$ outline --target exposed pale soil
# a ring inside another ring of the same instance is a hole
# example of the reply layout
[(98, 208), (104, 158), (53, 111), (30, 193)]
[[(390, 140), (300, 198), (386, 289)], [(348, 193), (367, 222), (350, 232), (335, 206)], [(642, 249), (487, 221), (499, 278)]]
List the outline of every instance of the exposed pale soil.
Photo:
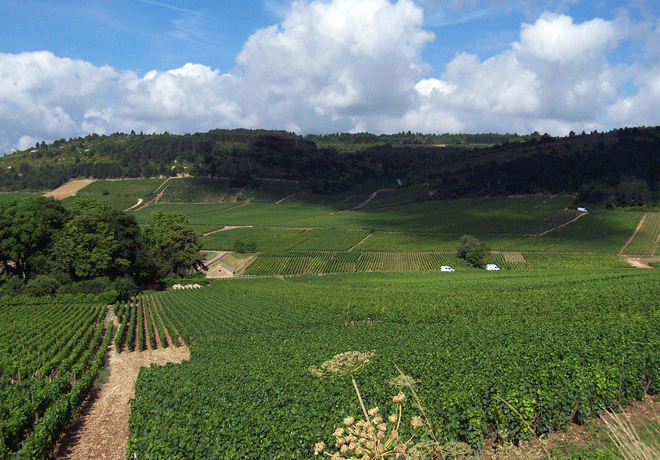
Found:
[(505, 252), (503, 254), (507, 262), (526, 262), (525, 258), (524, 257), (520, 252)]
[(70, 196), (75, 196), (78, 191), (83, 188), (95, 181), (94, 179), (82, 179), (80, 180), (72, 180), (68, 182), (60, 187), (50, 192), (45, 193), (43, 196), (46, 197), (52, 197), (58, 200), (64, 199)]
[(56, 451), (56, 458), (80, 460), (85, 459), (107, 459), (118, 460), (126, 458), (126, 446), (129, 434), (128, 421), (130, 412), (129, 399), (134, 397), (134, 386), (140, 367), (148, 367), (153, 364), (163, 365), (169, 362), (178, 363), (190, 359), (190, 352), (187, 346), (161, 348), (153, 350), (117, 353), (112, 343), (108, 354), (109, 378), (101, 389), (95, 389), (84, 404), (80, 414), (63, 436)]
[(636, 268), (654, 268), (649, 265), (650, 262), (660, 262), (660, 257), (635, 257), (620, 255), (620, 259), (632, 266)]

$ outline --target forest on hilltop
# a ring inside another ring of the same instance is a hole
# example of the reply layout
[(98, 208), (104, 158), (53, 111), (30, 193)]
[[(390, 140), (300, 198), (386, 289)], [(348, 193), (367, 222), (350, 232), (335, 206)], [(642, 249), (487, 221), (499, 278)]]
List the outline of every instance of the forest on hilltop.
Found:
[(660, 199), (660, 127), (619, 128), (606, 133), (593, 132), (557, 137), (535, 133), (529, 135), (471, 134), (424, 135), (419, 133), (403, 133), (379, 136), (371, 133), (314, 135), (301, 136), (283, 131), (236, 129), (182, 135), (137, 133), (89, 136), (38, 144), (34, 148), (0, 157), (0, 190), (52, 189), (74, 177), (91, 177), (100, 179), (166, 176), (184, 173), (195, 176), (229, 178), (233, 187), (258, 187), (262, 179), (282, 179), (299, 181), (304, 189), (320, 194), (340, 194), (358, 186), (377, 188), (384, 184), (427, 185), (435, 198), (448, 198), (539, 193), (568, 193), (578, 195), (578, 203), (610, 207), (633, 207), (654, 206)]

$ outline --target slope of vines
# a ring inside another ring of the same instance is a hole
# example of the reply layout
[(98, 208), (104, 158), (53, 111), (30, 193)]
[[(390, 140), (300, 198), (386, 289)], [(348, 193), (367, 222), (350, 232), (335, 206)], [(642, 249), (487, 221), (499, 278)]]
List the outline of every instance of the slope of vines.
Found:
[(0, 458), (42, 458), (46, 458), (62, 431), (70, 421), (76, 409), (87, 395), (100, 368), (113, 332), (112, 323), (106, 328), (103, 320), (107, 309), (100, 305), (1, 305), (0, 313)]
[[(624, 404), (658, 388), (660, 369), (660, 341), (657, 278), (651, 271), (609, 270), (502, 272), (496, 276), (483, 272), (457, 272), (446, 278), (432, 272), (415, 274), (381, 273), (222, 281), (202, 290), (172, 291), (157, 296), (164, 312), (191, 346), (191, 360), (183, 365), (145, 369), (139, 374), (131, 413), (128, 452), (142, 458), (310, 458), (315, 441), (333, 445), (332, 427), (340, 426), (344, 417), (361, 413), (348, 379), (317, 379), (306, 370), (345, 350), (376, 350), (374, 361), (356, 376), (368, 407), (379, 406), (384, 413), (391, 409), (391, 398), (398, 390), (383, 382), (397, 374), (395, 363), (419, 382), (417, 391), (443, 441), (463, 440), (480, 449), (493, 433), (506, 431), (515, 439), (527, 438), (526, 422), (540, 434), (563, 427), (569, 420), (588, 420), (609, 405)], [(525, 419), (519, 417), (500, 398), (507, 400)]]

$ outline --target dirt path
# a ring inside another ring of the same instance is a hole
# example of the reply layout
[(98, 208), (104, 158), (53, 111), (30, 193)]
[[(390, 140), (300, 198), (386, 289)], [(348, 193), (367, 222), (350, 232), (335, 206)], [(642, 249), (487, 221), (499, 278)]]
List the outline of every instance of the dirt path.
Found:
[(371, 194), (365, 201), (351, 209), (357, 209), (361, 208), (366, 205), (375, 198), (378, 193), (380, 192), (391, 191), (395, 189), (379, 189)]
[(143, 199), (142, 198), (138, 198), (137, 203), (134, 205), (124, 210), (124, 212), (129, 211), (139, 206), (143, 203)]
[(580, 213), (574, 218), (566, 222), (555, 227), (549, 229), (539, 234), (533, 235), (530, 236), (543, 236), (557, 229), (561, 228), (570, 224), (576, 221), (585, 215), (587, 214), (585, 213)]
[(128, 421), (130, 412), (129, 399), (134, 396), (134, 385), (141, 367), (147, 367), (153, 364), (163, 365), (169, 362), (179, 363), (190, 358), (188, 346), (162, 348), (140, 352), (128, 352), (116, 353), (113, 343), (110, 347), (108, 364), (110, 373), (107, 383), (99, 390), (95, 390), (84, 405), (80, 415), (64, 436), (56, 453), (57, 458), (80, 460), (85, 459), (105, 459), (118, 460), (126, 458), (126, 445), (129, 434)]
[(75, 196), (78, 191), (83, 188), (95, 181), (94, 179), (87, 179), (85, 180), (72, 180), (68, 182), (60, 187), (50, 192), (45, 193), (43, 196), (46, 197), (52, 197), (58, 200), (61, 200), (70, 196)]

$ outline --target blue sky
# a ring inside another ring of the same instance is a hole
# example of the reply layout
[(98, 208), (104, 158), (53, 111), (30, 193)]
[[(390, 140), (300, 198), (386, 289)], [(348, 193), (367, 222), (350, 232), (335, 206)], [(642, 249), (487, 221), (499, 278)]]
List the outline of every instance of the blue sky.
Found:
[(562, 136), (571, 131), (609, 130), (620, 126), (660, 125), (660, 6), (650, 1), (444, 0), (249, 0), (224, 2), (151, 0), (5, 1), (0, 6), (0, 154), (32, 145), (37, 141), (119, 131), (188, 132), (237, 127), (286, 129), (303, 134), (345, 131), (396, 132), (546, 132)]

